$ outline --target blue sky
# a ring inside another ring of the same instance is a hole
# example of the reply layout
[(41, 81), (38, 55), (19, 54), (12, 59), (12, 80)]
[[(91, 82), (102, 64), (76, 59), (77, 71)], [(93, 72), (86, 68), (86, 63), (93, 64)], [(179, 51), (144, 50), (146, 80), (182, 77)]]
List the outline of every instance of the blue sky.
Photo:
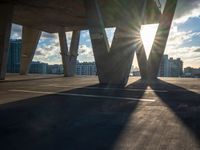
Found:
[[(184, 67), (190, 66), (195, 67), (200, 67), (200, 0), (179, 0), (174, 19), (171, 29), (166, 48), (165, 53), (172, 57), (177, 58), (181, 58), (184, 62)], [(52, 64), (61, 64), (61, 60), (59, 42), (57, 34), (50, 34), (43, 32), (38, 45), (34, 58), (35, 61), (39, 61), (46, 62)], [(93, 55), (91, 43), (88, 31), (81, 31), (81, 35), (79, 47), (79, 52), (78, 61), (94, 61), (94, 57)], [(21, 26), (13, 24), (12, 28), (11, 39), (21, 38)], [(110, 43), (113, 35), (114, 29), (106, 29), (108, 38)], [(68, 44), (70, 44), (71, 36), (71, 31), (66, 33), (68, 41)], [(165, 0), (161, 0), (162, 4), (162, 8), (164, 8)], [(134, 65), (138, 65), (136, 60), (134, 57)], [(154, 29), (156, 32), (156, 24)], [(144, 28), (148, 28), (146, 25)], [(147, 30), (147, 32), (151, 32)], [(148, 33), (146, 34), (152, 34)]]

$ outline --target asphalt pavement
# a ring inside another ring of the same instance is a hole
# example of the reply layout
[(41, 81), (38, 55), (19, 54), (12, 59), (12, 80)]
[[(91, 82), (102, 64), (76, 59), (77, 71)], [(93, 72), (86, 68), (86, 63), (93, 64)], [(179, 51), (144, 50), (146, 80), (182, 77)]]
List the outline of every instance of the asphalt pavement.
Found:
[(46, 77), (15, 77), (11, 76), (5, 81), (0, 83), (0, 149), (3, 150), (67, 150), (162, 150), (200, 150), (200, 79), (168, 78), (161, 78), (156, 81), (148, 83), (136, 78), (131, 77), (126, 87), (117, 87), (102, 85), (98, 85), (98, 78), (94, 76), (89, 78), (89, 76), (65, 78), (60, 76)]

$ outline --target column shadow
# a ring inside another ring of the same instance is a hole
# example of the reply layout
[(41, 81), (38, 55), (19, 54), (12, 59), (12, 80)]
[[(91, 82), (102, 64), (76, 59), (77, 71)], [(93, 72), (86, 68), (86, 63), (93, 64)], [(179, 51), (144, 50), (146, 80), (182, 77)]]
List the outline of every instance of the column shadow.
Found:
[[(123, 98), (116, 100), (115, 99), (83, 97), (62, 95), (47, 95), (26, 99), (16, 102), (0, 105), (0, 141), (1, 149), (6, 150), (20, 149), (21, 150), (42, 150), (44, 149), (53, 150), (57, 149), (62, 150), (104, 150), (111, 150), (115, 144), (121, 133), (128, 122), (130, 116), (135, 110), (139, 101), (132, 101), (124, 100), (123, 97), (134, 97), (141, 98), (144, 93), (143, 91), (135, 93), (121, 89), (115, 89), (105, 90), (102, 85), (87, 86), (92, 89), (82, 88), (61, 92), (62, 93), (72, 93), (93, 95), (116, 96)], [(128, 86), (130, 88), (141, 87), (145, 89), (145, 85), (140, 80)], [(97, 87), (101, 87), (103, 89), (98, 89)]]
[(149, 84), (152, 89), (159, 89), (168, 90), (168, 92), (166, 93), (156, 92), (155, 90), (156, 95), (164, 102), (181, 121), (185, 127), (187, 127), (192, 134), (195, 135), (196, 138), (199, 143), (200, 143), (200, 94), (196, 93), (185, 88), (174, 85), (161, 80), (157, 80), (156, 82), (152, 83)]

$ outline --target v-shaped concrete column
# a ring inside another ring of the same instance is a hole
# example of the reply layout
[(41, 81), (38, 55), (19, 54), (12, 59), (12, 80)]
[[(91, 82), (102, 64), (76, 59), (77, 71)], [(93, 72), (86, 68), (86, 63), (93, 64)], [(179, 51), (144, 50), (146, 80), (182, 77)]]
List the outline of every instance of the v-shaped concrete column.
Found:
[(59, 32), (59, 39), (61, 51), (62, 60), (64, 72), (64, 76), (66, 77), (68, 76), (68, 72), (67, 68), (68, 70), (67, 64), (69, 60), (68, 61), (69, 57), (68, 56), (70, 55), (68, 51), (67, 39), (66, 38), (65, 30), (63, 28), (63, 30)]
[(138, 49), (137, 49), (136, 53), (138, 64), (140, 71), (141, 79), (147, 79), (148, 75), (147, 69), (148, 65), (147, 57), (146, 54), (143, 44), (140, 44)]
[(80, 35), (80, 31), (76, 30), (75, 29), (72, 33), (72, 37), (70, 47), (70, 52), (69, 67), (68, 65), (69, 71), (69, 76), (74, 76), (76, 72), (76, 67), (78, 52), (79, 45)]
[(140, 36), (140, 43), (138, 45), (138, 49), (137, 47), (136, 53), (138, 64), (140, 71), (141, 79), (147, 79), (148, 74), (147, 73), (147, 69), (148, 65), (147, 67), (148, 63), (147, 58), (143, 43), (142, 44), (141, 34)]
[(11, 27), (13, 11), (13, 5), (7, 4), (0, 4), (0, 80), (4, 80), (6, 74), (7, 68), (6, 69), (7, 64), (8, 55), (9, 41), (11, 31)]
[(78, 50), (80, 37), (80, 31), (75, 31), (75, 29), (72, 33), (72, 37), (70, 47), (70, 52), (68, 49), (66, 35), (64, 29), (63, 30), (59, 32), (59, 36), (61, 51), (62, 60), (64, 71), (64, 76), (66, 77), (70, 77), (75, 75), (76, 67), (76, 63), (78, 54)]
[(157, 32), (155, 38), (149, 58), (148, 63), (148, 78), (151, 79), (156, 79), (158, 74), (159, 69), (162, 57), (163, 56), (166, 45), (168, 38), (172, 22), (176, 7), (177, 4), (177, 0), (167, 0), (165, 8), (163, 13), (160, 19), (160, 20)]
[(109, 83), (110, 81), (109, 77), (108, 76), (108, 72), (113, 68), (109, 68), (107, 61), (108, 61), (109, 44), (108, 41), (104, 27), (103, 19), (102, 18), (97, 1), (98, 0), (85, 0), (85, 4), (87, 13), (89, 29), (90, 36), (92, 44), (95, 60), (96, 65), (97, 69), (97, 73), (99, 78), (100, 83), (105, 84)]
[(32, 28), (23, 26), (22, 33), (22, 45), (21, 56), (20, 71), (20, 75), (24, 75), (28, 74), (31, 63), (36, 49), (41, 35), (41, 31), (39, 30), (34, 29)]
[(124, 14), (128, 15), (123, 21), (124, 16), (119, 17), (121, 22), (126, 21), (123, 23), (119, 23), (119, 24), (116, 28), (113, 41), (111, 48), (109, 48), (108, 40), (106, 35), (104, 23), (99, 9), (98, 2), (97, 0), (85, 0), (86, 7), (88, 20), (89, 30), (92, 43), (95, 60), (96, 61), (97, 71), (100, 83), (105, 84), (125, 85), (127, 83), (130, 71), (135, 50), (137, 49), (137, 31), (138, 23), (137, 23), (133, 25), (131, 24), (134, 23), (134, 16), (132, 19), (126, 11), (122, 14)]
[(129, 27), (130, 26), (119, 26), (121, 27), (117, 27), (115, 32), (113, 40), (110, 51), (108, 55), (109, 56), (108, 63), (109, 67), (110, 65), (109, 73), (110, 83), (113, 84), (119, 84), (124, 85), (127, 83), (129, 76), (132, 64), (134, 53), (137, 48), (137, 38), (135, 35), (135, 31), (134, 29)]

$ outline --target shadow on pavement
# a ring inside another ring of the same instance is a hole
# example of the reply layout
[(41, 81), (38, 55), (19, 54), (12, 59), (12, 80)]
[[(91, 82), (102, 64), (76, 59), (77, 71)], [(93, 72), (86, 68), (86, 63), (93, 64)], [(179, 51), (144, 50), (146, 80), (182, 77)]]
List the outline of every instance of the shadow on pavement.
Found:
[(33, 78), (35, 77), (30, 78), (18, 79), (14, 79), (6, 80), (8, 79), (4, 80), (0, 80), (0, 83), (11, 82), (24, 82), (28, 81), (41, 80), (50, 79), (63, 78), (63, 76), (53, 76), (55, 77), (52, 76), (50, 77), (43, 77)]
[[(52, 150), (108, 150), (112, 149), (128, 121), (130, 116), (137, 107), (138, 101), (124, 101), (123, 98), (120, 100), (114, 100), (98, 98), (77, 97), (60, 95), (47, 95), (28, 99), (3, 105), (0, 105), (0, 145), (2, 150), (12, 150), (16, 149), (25, 150), (45, 150), (43, 149)], [(108, 91), (101, 89), (83, 89), (75, 89), (61, 93), (82, 93), (86, 94), (128, 97), (134, 97), (141, 98), (145, 91), (137, 92), (133, 92), (113, 89)], [(139, 80), (128, 86), (130, 88), (136, 88), (141, 87), (146, 89), (146, 85)], [(92, 87), (97, 87), (100, 85), (93, 85)]]
[(152, 83), (149, 84), (152, 89), (164, 89), (170, 91), (166, 93), (156, 92), (155, 90), (156, 95), (164, 102), (181, 121), (183, 124), (183, 125), (187, 127), (191, 133), (191, 134), (195, 135), (198, 142), (200, 143), (200, 94), (193, 92), (181, 87), (171, 84), (161, 80), (157, 80), (156, 82)]

